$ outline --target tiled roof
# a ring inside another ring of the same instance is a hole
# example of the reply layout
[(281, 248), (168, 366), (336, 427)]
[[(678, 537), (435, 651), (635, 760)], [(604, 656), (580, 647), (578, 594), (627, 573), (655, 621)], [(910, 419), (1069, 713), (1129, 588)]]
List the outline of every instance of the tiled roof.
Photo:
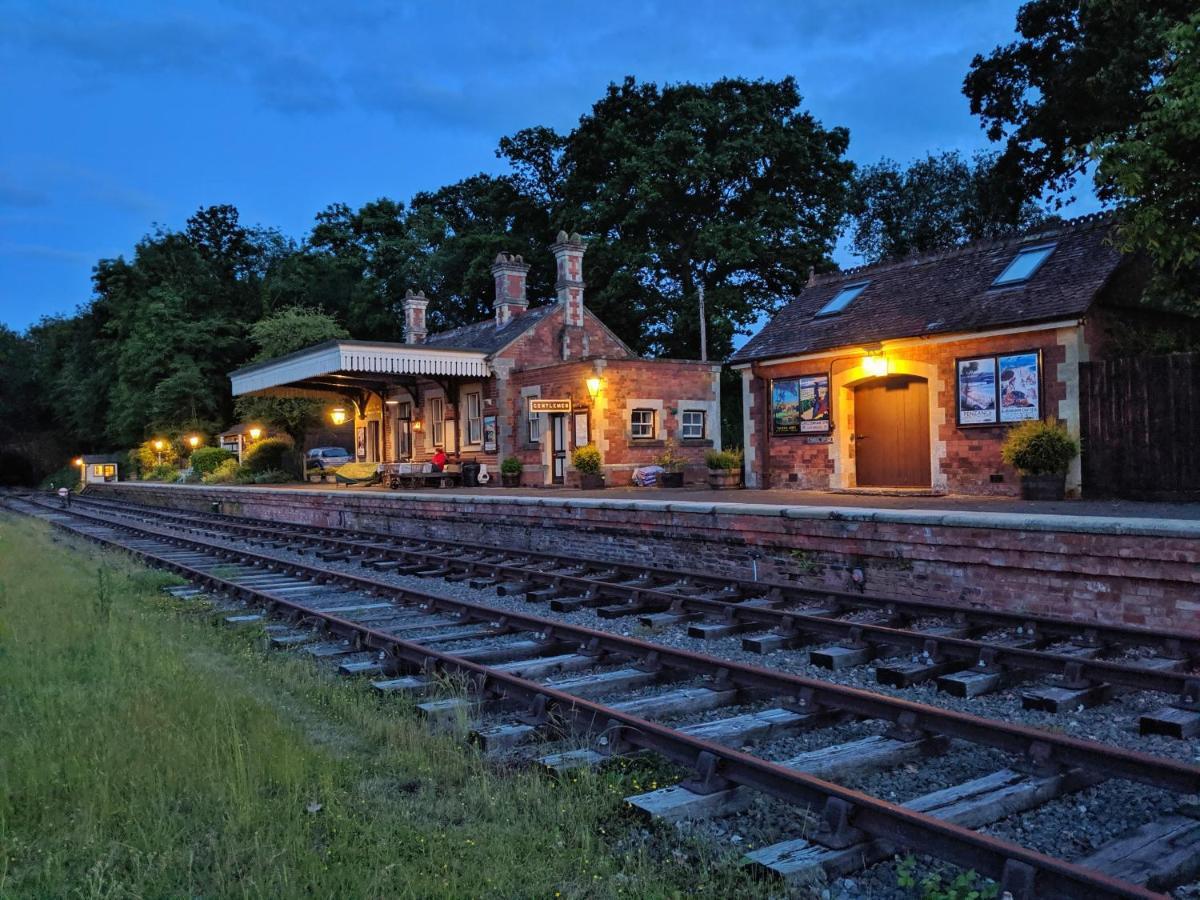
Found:
[[(960, 248), (820, 276), (774, 316), (764, 328), (733, 355), (731, 362), (745, 362), (926, 335), (969, 332), (1076, 317), (1085, 313), (1121, 262), (1121, 256), (1106, 240), (1111, 220), (1102, 214), (1075, 219), (1053, 229), (1013, 238), (977, 242)], [(1023, 246), (1033, 246), (1055, 243), (1054, 251), (1027, 281), (1001, 287), (991, 285)], [(818, 317), (814, 315), (845, 286), (866, 281), (868, 286), (841, 313)]]
[(423, 345), (441, 349), (475, 350), (491, 354), (502, 349), (552, 312), (558, 305), (552, 302), (526, 311), (515, 316), (502, 328), (496, 329), (494, 317), (449, 330), (429, 333)]

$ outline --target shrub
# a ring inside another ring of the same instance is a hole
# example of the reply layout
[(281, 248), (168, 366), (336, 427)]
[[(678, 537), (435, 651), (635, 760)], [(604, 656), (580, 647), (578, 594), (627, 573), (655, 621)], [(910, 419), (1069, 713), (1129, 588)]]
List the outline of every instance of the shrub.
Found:
[(1071, 461), (1079, 452), (1078, 442), (1069, 435), (1065, 427), (1057, 422), (1049, 419), (1045, 421), (1032, 420), (1024, 422), (1010, 430), (1001, 449), (1001, 455), (1004, 462), (1015, 467), (1022, 473), (1032, 475), (1066, 473)]
[(278, 484), (287, 483), (293, 480), (293, 476), (289, 472), (277, 469), (273, 469), (258, 473), (253, 476), (253, 483), (258, 484)]
[(509, 475), (521, 474), (523, 468), (521, 460), (517, 457), (511, 456), (506, 458), (501, 462), (500, 469), (501, 473)]
[(680, 455), (677, 451), (677, 445), (673, 439), (668, 439), (664, 451), (656, 460), (657, 464), (662, 467), (665, 472), (674, 472), (681, 471), (684, 467), (686, 463), (686, 458)]
[(46, 476), (41, 485), (44, 489), (48, 489), (52, 486), (56, 489), (64, 486), (73, 488), (81, 482), (79, 467), (71, 463)]
[(223, 461), (210, 472), (202, 476), (202, 481), (207, 484), (224, 484), (236, 482), (240, 467), (238, 461), (231, 457)]
[[(178, 454), (178, 448), (174, 440), (162, 438), (151, 438), (129, 451), (130, 471), (140, 473), (140, 477), (146, 478), (149, 471), (160, 465), (168, 465), (177, 466), (179, 461)], [(155, 449), (154, 444), (156, 440), (162, 440), (164, 445), (161, 451)]]
[(191, 453), (191, 466), (201, 477), (213, 473), (221, 464), (234, 459), (234, 454), (224, 448), (216, 447), (201, 447)]
[(598, 474), (601, 470), (601, 456), (597, 447), (593, 443), (574, 449), (572, 456), (572, 464), (576, 470), (583, 474)]
[(705, 455), (705, 461), (708, 468), (713, 469), (736, 470), (741, 468), (743, 463), (743, 453), (741, 449), (720, 451), (708, 450)]
[(143, 480), (163, 482), (174, 482), (178, 480), (179, 474), (179, 470), (172, 465), (164, 463), (164, 464), (151, 467), (143, 472)]
[(289, 459), (293, 448), (293, 443), (290, 438), (280, 437), (269, 437), (254, 443), (244, 454), (243, 464), (248, 472), (255, 475), (274, 470), (286, 470), (291, 468)]

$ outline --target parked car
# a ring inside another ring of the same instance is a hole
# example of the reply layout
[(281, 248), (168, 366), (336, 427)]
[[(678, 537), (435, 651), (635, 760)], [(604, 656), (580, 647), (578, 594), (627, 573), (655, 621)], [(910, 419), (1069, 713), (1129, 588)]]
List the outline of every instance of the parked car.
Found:
[(353, 462), (354, 458), (346, 449), (338, 447), (317, 447), (309, 450), (306, 456), (306, 464), (308, 469), (314, 469), (324, 473), (329, 472), (343, 465)]

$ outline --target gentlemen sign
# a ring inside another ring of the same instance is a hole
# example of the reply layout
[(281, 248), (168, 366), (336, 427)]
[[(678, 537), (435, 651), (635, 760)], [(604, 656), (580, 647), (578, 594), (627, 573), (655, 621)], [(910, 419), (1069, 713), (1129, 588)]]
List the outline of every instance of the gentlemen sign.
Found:
[(570, 399), (549, 399), (531, 398), (529, 401), (529, 413), (567, 413), (571, 412), (572, 404)]

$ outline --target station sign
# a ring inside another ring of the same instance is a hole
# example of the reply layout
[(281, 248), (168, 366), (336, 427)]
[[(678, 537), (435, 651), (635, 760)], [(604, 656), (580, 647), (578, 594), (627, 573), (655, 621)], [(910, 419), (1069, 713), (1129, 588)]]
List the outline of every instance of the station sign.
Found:
[(552, 399), (530, 398), (529, 403), (529, 413), (569, 413), (572, 409), (572, 403), (570, 399)]

